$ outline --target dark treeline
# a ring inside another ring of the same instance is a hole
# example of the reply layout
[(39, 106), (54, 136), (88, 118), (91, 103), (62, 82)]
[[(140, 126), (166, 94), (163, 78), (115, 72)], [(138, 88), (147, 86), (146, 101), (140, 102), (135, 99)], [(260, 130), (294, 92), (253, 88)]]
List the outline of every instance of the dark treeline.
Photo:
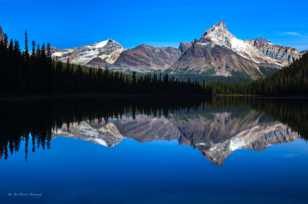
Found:
[(291, 101), (280, 101), (274, 100), (270, 102), (265, 101), (257, 103), (254, 103), (253, 107), (257, 110), (262, 111), (271, 116), (275, 119), (283, 123), (288, 125), (292, 130), (297, 132), (306, 140), (308, 140), (308, 104), (304, 101), (296, 101), (298, 100)]
[(210, 91), (199, 83), (191, 81), (184, 82), (163, 74), (152, 74), (137, 76), (136, 73), (130, 74), (125, 74), (118, 72), (114, 72), (106, 70), (86, 68), (81, 66), (73, 65), (68, 62), (64, 63), (54, 61), (51, 57), (52, 49), (50, 44), (44, 44), (40, 45), (35, 42), (31, 43), (33, 49), (29, 49), (28, 35), (25, 33), (24, 51), (20, 51), (20, 45), (18, 41), (9, 40), (6, 34), (0, 42), (0, 94), (9, 96), (30, 95), (50, 95), (73, 94), (170, 94), (174, 95), (197, 94), (210, 94)]
[(297, 60), (289, 66), (275, 73), (271, 76), (264, 79), (258, 80), (254, 82), (245, 82), (233, 84), (219, 83), (212, 84), (210, 85), (213, 89), (215, 93), (220, 94), (230, 94), (253, 95), (270, 97), (281, 96), (289, 97), (290, 96), (303, 96), (308, 97), (308, 53), (303, 55), (301, 59)]

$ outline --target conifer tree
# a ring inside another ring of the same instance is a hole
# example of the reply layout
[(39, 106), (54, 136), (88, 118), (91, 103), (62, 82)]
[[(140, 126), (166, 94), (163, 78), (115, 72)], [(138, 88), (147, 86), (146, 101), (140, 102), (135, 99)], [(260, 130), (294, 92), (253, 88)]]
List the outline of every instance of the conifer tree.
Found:
[(36, 45), (35, 41), (32, 41), (32, 56), (34, 57), (36, 54)]
[(25, 46), (24, 44), (25, 48), (25, 52), (24, 52), (27, 59), (29, 57), (29, 53), (28, 40), (28, 34), (26, 29), (24, 36), (25, 34)]

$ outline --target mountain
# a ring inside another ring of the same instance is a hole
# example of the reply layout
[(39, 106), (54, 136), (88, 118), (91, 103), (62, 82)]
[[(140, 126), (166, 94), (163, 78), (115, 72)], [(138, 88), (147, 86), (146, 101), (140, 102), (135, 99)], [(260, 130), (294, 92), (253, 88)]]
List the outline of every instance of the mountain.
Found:
[(265, 39), (261, 38), (257, 39), (248, 41), (247, 42), (255, 47), (264, 55), (273, 59), (278, 60), (278, 63), (282, 66), (286, 66), (292, 63), (301, 57), (301, 53), (297, 50), (293, 48), (283, 46), (275, 45), (274, 45), (269, 41)]
[(60, 61), (65, 62), (69, 59), (70, 63), (83, 65), (96, 68), (104, 68), (108, 64), (113, 64), (124, 50), (123, 46), (117, 42), (113, 40), (106, 40), (90, 45), (83, 46), (79, 48), (78, 48), (59, 50), (55, 50), (57, 51), (53, 52), (52, 57)]
[(186, 50), (179, 59), (178, 61), (173, 64), (169, 70), (171, 74), (194, 75), (200, 75), (220, 77), (230, 77), (236, 75), (239, 77), (241, 74), (241, 78), (248, 78), (257, 79), (262, 77), (263, 75), (256, 63), (242, 57), (238, 54), (227, 48), (214, 44), (210, 44), (205, 46), (199, 43), (193, 43), (191, 47)]
[(298, 59), (301, 57), (301, 53), (295, 49), (276, 45), (272, 45), (269, 41), (257, 39), (248, 41), (240, 40), (231, 33), (224, 22), (220, 22), (211, 28), (198, 40), (196, 40), (191, 43), (180, 43), (180, 50), (182, 50), (183, 54), (179, 59), (169, 70), (172, 74), (184, 74), (186, 73), (198, 75), (202, 74), (207, 76), (218, 77), (238, 77), (254, 79), (258, 79), (271, 72), (276, 71)]
[(292, 63), (296, 59), (300, 58), (300, 53), (294, 49), (286, 48), (285, 47), (272, 45), (269, 41), (263, 39), (259, 40), (248, 41), (240, 40), (229, 31), (225, 23), (222, 21), (215, 25), (209, 30), (204, 34), (198, 42), (205, 44), (211, 43), (228, 48), (232, 50), (243, 57), (249, 60), (259, 64), (263, 63), (266, 64), (272, 64), (282, 66)]
[(129, 49), (121, 53), (119, 57), (111, 67), (111, 68), (115, 69), (126, 70), (132, 70), (141, 72), (156, 71), (158, 70), (163, 71), (170, 67), (174, 63), (177, 61), (181, 54), (181, 52), (179, 49), (171, 47), (155, 47), (148, 45), (143, 44), (131, 49)]
[(69, 60), (71, 63), (85, 65), (89, 67), (100, 68), (106, 68), (126, 72), (134, 71), (144, 73), (156, 71), (164, 71), (173, 75), (177, 78), (188, 79), (186, 78), (213, 80), (214, 79), (235, 79), (239, 80), (246, 79), (251, 79), (255, 80), (270, 75), (300, 58), (303, 54), (296, 49), (272, 44), (270, 41), (261, 38), (253, 40), (241, 40), (231, 33), (224, 22), (219, 22), (213, 26), (198, 39), (191, 42), (184, 42), (180, 43), (179, 48), (167, 47), (156, 47), (144, 44), (125, 50), (122, 45), (113, 40), (107, 40), (91, 45), (84, 46), (79, 48), (59, 50), (53, 53), (53, 57), (58, 60), (65, 62)]

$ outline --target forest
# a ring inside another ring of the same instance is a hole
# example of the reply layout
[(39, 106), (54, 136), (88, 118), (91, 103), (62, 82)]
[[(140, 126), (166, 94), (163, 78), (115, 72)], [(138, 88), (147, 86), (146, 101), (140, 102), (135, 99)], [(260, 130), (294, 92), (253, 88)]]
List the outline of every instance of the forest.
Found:
[(72, 64), (68, 61), (65, 63), (55, 61), (51, 58), (52, 48), (50, 44), (39, 44), (34, 41), (31, 42), (31, 49), (29, 48), (28, 35), (25, 31), (24, 49), (22, 51), (18, 41), (10, 39), (4, 34), (0, 41), (0, 95), (5, 96), (20, 96), (37, 95), (41, 96), (79, 94), (134, 94), (169, 95), (211, 95), (210, 90), (203, 84), (191, 81), (180, 81), (166, 74), (152, 74), (138, 75), (135, 73), (127, 74), (100, 69), (88, 68)]

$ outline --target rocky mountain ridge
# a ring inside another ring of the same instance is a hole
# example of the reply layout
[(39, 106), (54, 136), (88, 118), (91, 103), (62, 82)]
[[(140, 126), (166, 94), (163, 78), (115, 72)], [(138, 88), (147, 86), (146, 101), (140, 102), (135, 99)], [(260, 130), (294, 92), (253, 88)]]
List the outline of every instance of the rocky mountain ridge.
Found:
[(300, 58), (302, 54), (295, 49), (272, 44), (268, 41), (262, 39), (244, 41), (246, 40), (240, 40), (231, 33), (224, 22), (219, 22), (203, 34), (201, 38), (190, 43), (181, 43), (179, 49), (182, 50), (183, 54), (175, 64), (170, 68), (170, 72), (175, 74), (184, 73), (201, 74), (216, 77), (228, 77), (241, 76), (242, 78), (253, 79), (257, 79), (265, 76), (267, 72), (272, 72), (280, 69), (284, 66), (288, 65), (295, 60)]
[(298, 59), (300, 58), (301, 54), (299, 51), (294, 48), (276, 45), (274, 45), (269, 41), (265, 39), (261, 38), (257, 39), (248, 41), (247, 42), (255, 47), (265, 55), (272, 58), (273, 59), (278, 60), (281, 66), (286, 66)]
[(163, 71), (167, 69), (175, 63), (181, 55), (181, 51), (179, 49), (171, 47), (156, 47), (148, 45), (143, 44), (131, 49), (129, 49), (123, 52), (111, 67), (115, 69), (125, 69), (137, 71)]
[(298, 59), (302, 56), (302, 53), (293, 48), (275, 45), (265, 39), (245, 40), (241, 40), (231, 33), (224, 22), (219, 22), (206, 31), (199, 39), (191, 42), (181, 42), (178, 48), (168, 47), (156, 47), (144, 44), (138, 46), (133, 48), (127, 49), (114, 40), (107, 40), (95, 44), (73, 49), (68, 49), (57, 51), (52, 54), (54, 58), (63, 62), (68, 60), (72, 63), (98, 68), (116, 70), (126, 72), (134, 71), (144, 73), (156, 71), (165, 71), (176, 76), (184, 76), (189, 75), (228, 78), (259, 79), (270, 73), (276, 71)]
[(225, 23), (221, 21), (208, 30), (201, 38), (198, 42), (206, 44), (211, 43), (229, 48), (243, 57), (252, 61), (259, 64), (261, 63), (270, 64), (276, 64), (280, 66), (284, 66), (292, 63), (295, 59), (300, 57), (300, 53), (295, 49), (272, 44), (272, 43), (265, 39), (248, 40), (248, 41), (243, 40), (239, 39), (229, 31)]
[(113, 64), (117, 60), (121, 53), (125, 50), (123, 46), (117, 42), (111, 39), (103, 41), (90, 45), (88, 45), (77, 48), (60, 50), (56, 50), (52, 55), (55, 59), (64, 62), (68, 61), (73, 64), (78, 64), (96, 68), (105, 68), (105, 64)]

